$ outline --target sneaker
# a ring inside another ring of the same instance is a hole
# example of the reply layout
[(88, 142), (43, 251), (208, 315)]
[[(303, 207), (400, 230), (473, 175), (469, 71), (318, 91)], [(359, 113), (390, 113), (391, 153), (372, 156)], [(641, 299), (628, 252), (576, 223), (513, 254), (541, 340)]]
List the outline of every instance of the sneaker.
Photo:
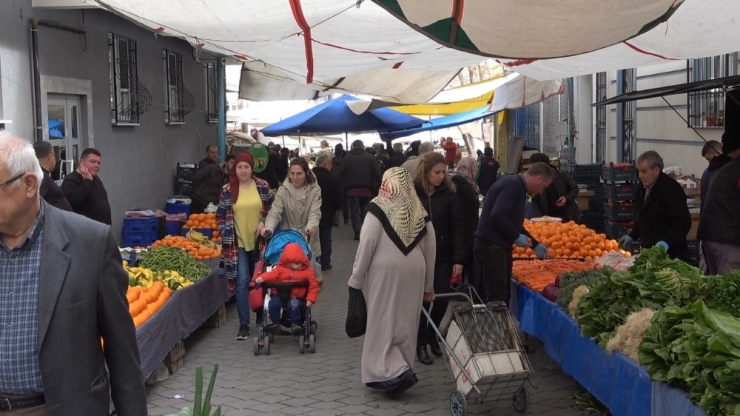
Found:
[(292, 326), (291, 324), (290, 330), (291, 334), (295, 335), (299, 335), (301, 331), (301, 326), (299, 325), (293, 324)]
[(247, 340), (249, 336), (250, 332), (250, 330), (248, 325), (241, 325), (239, 329), (238, 333), (236, 337), (237, 340)]
[(323, 271), (327, 271), (332, 269), (333, 268), (332, 264), (328, 263), (330, 264), (323, 265), (321, 266), (321, 270)]

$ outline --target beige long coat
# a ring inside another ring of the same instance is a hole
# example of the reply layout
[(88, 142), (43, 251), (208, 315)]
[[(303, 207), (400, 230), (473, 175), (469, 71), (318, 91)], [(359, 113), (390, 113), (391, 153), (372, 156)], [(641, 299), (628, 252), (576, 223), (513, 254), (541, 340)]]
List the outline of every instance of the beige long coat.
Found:
[(312, 227), (316, 232), (311, 238), (309, 243), (312, 254), (315, 257), (321, 254), (318, 230), (321, 217), (321, 190), (316, 181), (313, 172), (309, 171), (310, 175), (314, 177), (314, 182), (299, 188), (295, 188), (288, 177), (277, 192), (265, 222), (265, 228), (273, 232), (278, 225), (284, 230), (292, 229), (300, 232), (303, 237), (307, 239), (306, 229)]

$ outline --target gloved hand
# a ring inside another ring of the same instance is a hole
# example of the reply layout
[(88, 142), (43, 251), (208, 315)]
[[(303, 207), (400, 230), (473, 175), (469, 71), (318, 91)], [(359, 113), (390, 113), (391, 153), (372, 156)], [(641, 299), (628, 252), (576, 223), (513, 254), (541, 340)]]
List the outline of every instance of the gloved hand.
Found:
[(518, 246), (519, 247), (531, 247), (531, 242), (530, 244), (527, 240), (528, 237), (524, 234), (520, 234), (520, 236), (515, 240), (514, 244)]
[(669, 245), (664, 241), (660, 241), (654, 245), (656, 246), (654, 247), (660, 247), (664, 248), (666, 252), (669, 250)]
[(634, 242), (634, 241), (629, 235), (625, 235), (619, 239), (618, 244), (620, 248), (624, 250), (628, 250), (630, 247), (628, 246)]
[(541, 243), (534, 247), (534, 251), (535, 253), (539, 259), (544, 259), (546, 256), (548, 250), (546, 246), (545, 245)]

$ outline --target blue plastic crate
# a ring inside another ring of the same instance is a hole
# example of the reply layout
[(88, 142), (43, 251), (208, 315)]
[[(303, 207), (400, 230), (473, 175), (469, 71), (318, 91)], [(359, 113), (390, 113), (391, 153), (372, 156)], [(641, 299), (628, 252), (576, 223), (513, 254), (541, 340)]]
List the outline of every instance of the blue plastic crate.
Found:
[(156, 235), (158, 228), (158, 221), (157, 217), (126, 217), (123, 221), (123, 228), (124, 233), (132, 232), (141, 233), (150, 232), (154, 231)]
[(173, 214), (184, 213), (187, 215), (191, 214), (190, 213), (190, 204), (182, 203), (166, 203), (166, 212), (169, 214)]
[(577, 177), (583, 179), (595, 178), (598, 180), (601, 175), (601, 164), (577, 164), (571, 166), (571, 175), (575, 178)]
[(125, 247), (134, 247), (138, 246), (145, 247), (150, 245), (157, 240), (157, 231), (156, 230), (149, 232), (123, 232), (122, 245)]

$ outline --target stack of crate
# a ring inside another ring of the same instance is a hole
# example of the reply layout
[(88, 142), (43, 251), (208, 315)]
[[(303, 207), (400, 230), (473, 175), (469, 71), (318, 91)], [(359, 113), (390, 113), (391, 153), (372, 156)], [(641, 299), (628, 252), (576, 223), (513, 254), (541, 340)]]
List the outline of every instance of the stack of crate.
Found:
[(604, 216), (603, 191), (600, 180), (601, 174), (601, 164), (582, 164), (578, 165), (571, 165), (570, 175), (575, 182), (580, 185), (586, 185), (586, 189), (594, 192), (595, 196), (589, 199), (588, 211), (581, 211), (581, 215), (580, 222), (588, 227), (599, 233), (604, 232)]
[(193, 164), (177, 163), (177, 173), (175, 181), (175, 195), (188, 197), (192, 195), (194, 184), (194, 180), (198, 170), (197, 165)]
[(636, 212), (635, 196), (636, 192), (636, 182), (637, 178), (634, 164), (619, 164), (610, 163), (603, 165), (602, 170), (603, 191), (605, 200), (604, 208), (605, 226), (605, 232), (609, 238), (618, 239), (628, 233), (635, 226)]
[(123, 247), (147, 247), (157, 240), (159, 235), (159, 224), (158, 217), (127, 217), (123, 219), (122, 236), (122, 243)]

